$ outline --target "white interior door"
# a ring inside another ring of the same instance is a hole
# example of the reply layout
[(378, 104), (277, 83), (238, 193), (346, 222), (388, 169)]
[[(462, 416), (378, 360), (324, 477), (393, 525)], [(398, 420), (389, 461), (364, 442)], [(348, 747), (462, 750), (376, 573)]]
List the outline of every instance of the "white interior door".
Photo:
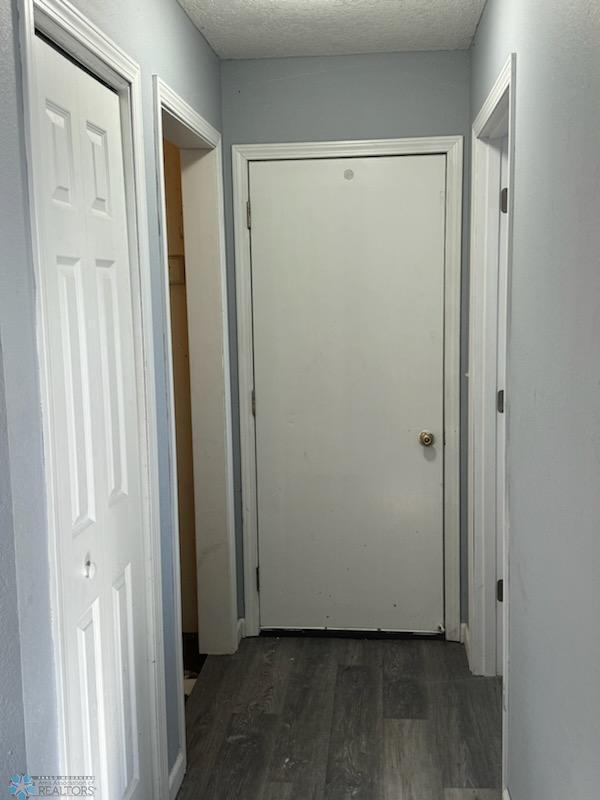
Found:
[(147, 653), (146, 563), (143, 530), (143, 460), (140, 445), (136, 359), (142, 356), (134, 347), (133, 298), (131, 279), (119, 100), (118, 96), (36, 36), (35, 48), (39, 136), (35, 192), (39, 224), (42, 300), (48, 382), (52, 461), (48, 467), (58, 544), (62, 671), (67, 716), (65, 736), (69, 774), (95, 776), (100, 800), (152, 798), (150, 675)]
[[(445, 197), (446, 161), (443, 155), (250, 162), (249, 173), (252, 222), (251, 236), (256, 410), (256, 434), (261, 628), (317, 628), (436, 632), (444, 626), (443, 521), (443, 405)], [(419, 443), (419, 432), (427, 430), (436, 438), (431, 448)]]

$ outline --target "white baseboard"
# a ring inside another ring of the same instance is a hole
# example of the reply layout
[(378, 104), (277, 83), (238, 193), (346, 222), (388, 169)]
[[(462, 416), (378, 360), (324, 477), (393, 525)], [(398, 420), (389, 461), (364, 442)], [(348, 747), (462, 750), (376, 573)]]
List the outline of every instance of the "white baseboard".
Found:
[(184, 752), (180, 751), (169, 775), (169, 796), (170, 800), (175, 800), (176, 797), (182, 784), (186, 769), (186, 760)]
[(238, 619), (237, 626), (237, 637), (238, 645), (243, 638), (245, 638), (245, 618), (240, 618), (242, 619)]

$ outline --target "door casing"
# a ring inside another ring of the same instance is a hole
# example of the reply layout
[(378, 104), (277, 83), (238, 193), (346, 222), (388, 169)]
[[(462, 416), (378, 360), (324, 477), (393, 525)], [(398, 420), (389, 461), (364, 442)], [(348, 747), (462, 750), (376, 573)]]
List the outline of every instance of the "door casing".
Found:
[[(34, 35), (39, 31), (118, 94), (122, 117), (126, 197), (131, 258), (132, 295), (136, 300), (133, 311), (135, 345), (142, 357), (138, 366), (137, 383), (144, 389), (139, 394), (140, 448), (144, 465), (142, 472), (145, 541), (144, 547), (147, 575), (148, 624), (147, 663), (153, 690), (149, 701), (152, 716), (153, 782), (156, 800), (167, 795), (167, 746), (164, 662), (162, 630), (162, 587), (160, 575), (160, 537), (159, 492), (152, 312), (142, 125), (141, 74), (139, 66), (75, 8), (62, 0), (24, 0), (20, 10), (20, 33), (25, 119), (25, 142), (27, 155), (31, 234), (35, 281), (39, 285), (42, 266), (40, 257), (39, 232), (34, 186), (39, 137), (35, 103), (35, 86)], [(48, 553), (51, 593), (51, 613), (55, 651), (55, 666), (59, 729), (59, 767), (64, 773), (68, 759), (65, 736), (66, 720), (63, 659), (57, 548), (58, 541), (53, 505), (52, 471), (48, 467), (45, 474), (48, 530)], [(36, 302), (36, 335), (40, 367), (41, 409), (46, 464), (51, 464), (51, 426), (49, 381), (45, 362), (47, 349), (43, 306), (38, 292)]]
[[(163, 156), (163, 134), (167, 134), (180, 148), (183, 156), (192, 156), (199, 151), (206, 166), (200, 176), (194, 163), (188, 181), (194, 184), (193, 197), (184, 191), (184, 232), (186, 259), (191, 389), (204, 383), (206, 391), (224, 399), (216, 417), (214, 408), (201, 403), (192, 406), (193, 465), (202, 464), (202, 470), (195, 468), (197, 580), (200, 648), (206, 653), (234, 653), (239, 643), (235, 562), (235, 524), (232, 463), (232, 438), (226, 276), (221, 134), (155, 73), (153, 77), (155, 150), (164, 304), (165, 373), (167, 377), (167, 411), (169, 419), (169, 442), (173, 580), (174, 591), (179, 735), (178, 754), (169, 774), (169, 797), (174, 800), (181, 785), (186, 767), (186, 745), (183, 670), (177, 467), (172, 348)], [(217, 562), (203, 557), (204, 551), (213, 544), (215, 534), (221, 545), (222, 558)], [(210, 318), (202, 308), (210, 289), (206, 281), (216, 290), (215, 314)], [(218, 365), (211, 381), (207, 378), (205, 365), (209, 349)], [(207, 509), (206, 491), (211, 491), (218, 507)], [(206, 207), (212, 209), (216, 222), (216, 229), (206, 219)], [(220, 461), (225, 465), (224, 475), (213, 466)], [(206, 427), (212, 428), (211, 442), (206, 442)], [(167, 117), (169, 130), (163, 128), (163, 113)], [(205, 329), (210, 326), (210, 345)], [(206, 457), (215, 455), (215, 446), (220, 459)], [(202, 486), (198, 477), (202, 473)]]
[(252, 392), (254, 388), (250, 233), (247, 222), (247, 205), (249, 198), (248, 165), (250, 161), (432, 154), (445, 154), (447, 167), (446, 200), (444, 354), (444, 551), (446, 639), (461, 641), (460, 600), (460, 353), (463, 136), (327, 142), (233, 145), (232, 156), (238, 349), (239, 399), (241, 449), (245, 611), (244, 634), (252, 637), (260, 632), (257, 578), (258, 547), (256, 455)]
[[(508, 352), (505, 353), (505, 385), (497, 386), (497, 355), (499, 345), (507, 348), (510, 326), (510, 303), (514, 214), (516, 53), (508, 58), (472, 125), (472, 177), (471, 200), (469, 401), (469, 477), (468, 494), (469, 576), (469, 618), (465, 641), (470, 668), (477, 675), (496, 675), (496, 535), (504, 536), (503, 577), (504, 581), (503, 614), (503, 702), (503, 787), (506, 795), (509, 692), (510, 558), (510, 509), (508, 501), (507, 457), (510, 446), (508, 431), (512, 398), (510, 394)], [(498, 258), (498, 198), (491, 195), (490, 187), (499, 175), (500, 156), (490, 145), (500, 122), (508, 116), (508, 202), (505, 258)], [(497, 447), (496, 392), (499, 387), (505, 390), (505, 440)], [(503, 504), (504, 531), (498, 531), (497, 501)], [(500, 285), (505, 286), (504, 304), (499, 303), (499, 269), (506, 270)], [(498, 310), (504, 309), (504, 318), (498, 318)]]

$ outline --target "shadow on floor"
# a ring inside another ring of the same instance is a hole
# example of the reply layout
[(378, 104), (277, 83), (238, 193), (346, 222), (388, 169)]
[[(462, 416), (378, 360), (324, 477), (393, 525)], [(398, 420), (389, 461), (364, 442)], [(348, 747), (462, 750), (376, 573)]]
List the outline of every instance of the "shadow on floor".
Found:
[(184, 677), (184, 691), (186, 704), (189, 697), (193, 691), (199, 674), (202, 668), (207, 656), (199, 653), (198, 633), (183, 633), (183, 655)]

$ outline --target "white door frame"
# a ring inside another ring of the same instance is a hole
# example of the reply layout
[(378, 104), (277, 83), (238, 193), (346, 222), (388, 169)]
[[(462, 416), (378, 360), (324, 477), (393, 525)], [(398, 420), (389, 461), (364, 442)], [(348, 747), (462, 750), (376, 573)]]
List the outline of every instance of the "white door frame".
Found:
[[(496, 512), (497, 492), (496, 393), (498, 388), (496, 372), (498, 345), (498, 326), (508, 327), (508, 319), (498, 321), (498, 235), (497, 224), (500, 200), (494, 184), (499, 178), (499, 156), (489, 144), (498, 117), (507, 107), (509, 116), (509, 174), (507, 287), (510, 283), (513, 216), (512, 190), (514, 170), (514, 84), (515, 56), (511, 55), (472, 125), (471, 249), (470, 264), (469, 439), (469, 489), (468, 494), (469, 524), (469, 616), (467, 642), (471, 670), (480, 675), (496, 675)], [(504, 580), (504, 658), (506, 667), (508, 616), (508, 512), (506, 518)], [(505, 414), (510, 412), (508, 399)]]
[[(510, 577), (509, 568), (510, 522), (507, 495), (506, 458), (503, 472), (498, 462), (496, 391), (503, 388), (507, 394), (505, 414), (510, 414), (510, 394), (508, 385), (497, 386), (497, 356), (500, 338), (498, 330), (504, 330), (506, 344), (509, 326), (512, 250), (515, 129), (515, 79), (516, 55), (511, 54), (476, 118), (472, 130), (472, 156), (470, 298), (469, 408), (469, 485), (468, 489), (469, 533), (469, 619), (466, 640), (470, 666), (477, 675), (496, 675), (496, 575), (497, 502), (504, 505), (505, 530), (499, 534), (504, 536), (503, 660), (503, 783), (506, 784), (506, 759), (509, 658), (509, 617)], [(508, 112), (508, 159), (507, 258), (499, 258), (498, 245), (499, 241), (498, 222), (500, 209), (499, 184), (500, 152), (489, 145), (499, 121)], [(500, 270), (506, 270), (503, 282), (506, 286), (504, 319), (498, 316)], [(504, 443), (505, 453), (509, 444), (507, 438)]]
[[(171, 500), (173, 579), (175, 598), (175, 633), (178, 643), (182, 640), (181, 591), (176, 438), (169, 278), (163, 150), (163, 112), (167, 112), (173, 120), (185, 129), (186, 147), (214, 151), (217, 162), (217, 181), (215, 187), (207, 187), (218, 207), (219, 243), (219, 262), (215, 265), (202, 263), (205, 268), (216, 267), (220, 272), (223, 348), (223, 386), (214, 386), (214, 392), (223, 392), (226, 410), (224, 439), (226, 443), (227, 487), (226, 529), (223, 533), (224, 543), (229, 555), (229, 572), (215, 577), (227, 596), (226, 602), (230, 610), (228, 624), (215, 641), (215, 646), (208, 649), (234, 653), (239, 642), (235, 577), (235, 542), (232, 464), (232, 437), (227, 304), (221, 134), (159, 77), (156, 73), (153, 77), (154, 111), (154, 130), (158, 204), (158, 225), (161, 242), (161, 273), (163, 296), (165, 363), (167, 390), (167, 409), (169, 429), (170, 496)], [(183, 655), (181, 646), (176, 650), (177, 666), (178, 715), (180, 750), (169, 777), (169, 792), (171, 800), (176, 796), (184, 776), (187, 762), (186, 749), (184, 694), (183, 679)], [(221, 604), (223, 599), (202, 578), (202, 571), (199, 563), (199, 593), (204, 605)], [(203, 511), (197, 502), (196, 507), (196, 541), (201, 545)], [(190, 363), (194, 360), (194, 351), (205, 346), (204, 342), (196, 343), (190, 335)], [(193, 436), (194, 463), (202, 458), (197, 437)], [(194, 296), (188, 296), (188, 308), (193, 308), (195, 300)], [(196, 214), (196, 209), (185, 209), (184, 214)], [(194, 409), (192, 409), (192, 427), (194, 427)], [(193, 291), (188, 285), (188, 294)]]
[(462, 192), (463, 168), (463, 136), (328, 142), (233, 145), (232, 153), (239, 382), (245, 606), (245, 636), (255, 636), (260, 632), (258, 591), (256, 578), (258, 562), (257, 489), (254, 417), (252, 411), (252, 392), (254, 385), (250, 234), (247, 223), (247, 204), (249, 197), (249, 162), (262, 160), (444, 154), (447, 160), (445, 272), (444, 435), (445, 440), (444, 477), (445, 626), (447, 639), (459, 641), (461, 636), (460, 613), (460, 490), (459, 475), (460, 445), (460, 319)]
[[(125, 182), (132, 270), (132, 294), (138, 301), (133, 309), (134, 336), (143, 359), (137, 359), (137, 383), (143, 390), (139, 396), (140, 443), (143, 462), (142, 479), (144, 547), (147, 577), (148, 635), (147, 662), (153, 691), (147, 701), (151, 708), (153, 781), (156, 800), (163, 800), (167, 791), (167, 745), (163, 638), (162, 633), (162, 584), (160, 574), (160, 528), (153, 333), (142, 120), (141, 72), (138, 65), (80, 12), (65, 0), (21, 0), (19, 8), (25, 118), (25, 136), (33, 260), (36, 286), (40, 286), (42, 265), (40, 255), (39, 224), (35, 200), (34, 171), (38, 170), (37, 157), (41, 133), (38, 128), (35, 100), (36, 75), (34, 49), (35, 30), (41, 32), (118, 93), (122, 114)], [(66, 740), (65, 669), (58, 568), (58, 537), (53, 499), (52, 472), (48, 469), (45, 476), (48, 513), (48, 536), (52, 623), (56, 662), (56, 685), (58, 701), (60, 769), (65, 770), (68, 764)], [(43, 434), (46, 465), (51, 463), (52, 430), (45, 316), (41, 296), (36, 292), (36, 332), (39, 358)]]

